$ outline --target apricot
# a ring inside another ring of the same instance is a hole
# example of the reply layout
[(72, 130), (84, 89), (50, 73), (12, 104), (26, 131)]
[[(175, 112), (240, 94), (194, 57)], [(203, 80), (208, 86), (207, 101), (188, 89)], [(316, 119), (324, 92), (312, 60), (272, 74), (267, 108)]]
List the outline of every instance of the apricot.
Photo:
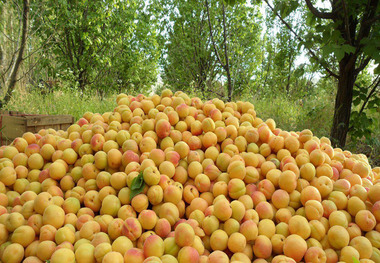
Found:
[(199, 255), (198, 251), (194, 248), (189, 246), (184, 246), (186, 247), (181, 248), (178, 253), (178, 257), (177, 259), (179, 263), (192, 262), (198, 262), (199, 260)]
[(289, 257), (293, 259), (297, 262), (300, 262), (304, 256), (307, 250), (307, 244), (305, 240), (300, 236), (295, 234), (291, 234), (285, 239), (283, 247), (283, 251), (285, 255), (285, 256)]
[(179, 212), (178, 207), (171, 203), (165, 203), (160, 207), (159, 214), (159, 218), (163, 218), (167, 219), (172, 226), (176, 223), (179, 218)]
[(294, 215), (289, 221), (289, 230), (291, 234), (296, 234), (305, 239), (305, 240), (309, 237), (311, 233), (311, 229), (309, 224), (306, 218), (302, 216), (298, 215)]
[(144, 256), (147, 257), (155, 256), (157, 257), (161, 257), (164, 253), (165, 248), (164, 245), (164, 241), (157, 235), (150, 235), (145, 241), (143, 247)]
[(16, 263), (21, 262), (24, 256), (24, 249), (21, 244), (15, 243), (14, 243), (7, 246), (6, 246), (2, 253), (2, 257), (1, 258), (2, 262)]
[(74, 263), (75, 261), (75, 255), (73, 251), (67, 248), (63, 248), (56, 250), (52, 255), (50, 261), (50, 262), (55, 263), (63, 263), (65, 262), (70, 263)]
[(360, 228), (362, 230), (367, 232), (373, 230), (376, 224), (376, 220), (374, 216), (370, 211), (366, 210), (362, 210), (358, 212), (355, 217), (355, 222)]
[(241, 252), (243, 251), (246, 245), (246, 239), (244, 235), (240, 233), (236, 232), (237, 233), (233, 233), (229, 236), (227, 245), (229, 250), (234, 253)]
[(184, 223), (180, 223), (180, 224), (176, 226), (175, 231), (175, 238), (176, 244), (180, 246), (181, 247), (187, 246), (191, 246), (193, 244), (195, 235), (193, 228), (188, 224)]
[(226, 249), (228, 245), (228, 240), (229, 238), (226, 232), (222, 230), (218, 229), (211, 234), (210, 241), (211, 248), (215, 251), (216, 250), (220, 250), (222, 251)]
[(326, 253), (322, 248), (318, 247), (310, 247), (306, 252), (304, 258), (305, 256), (305, 262), (326, 262), (327, 259), (326, 254)]
[(340, 261), (346, 262), (348, 263), (352, 263), (354, 262), (353, 258), (354, 258), (358, 259), (360, 255), (359, 253), (354, 247), (350, 246), (345, 246), (340, 252)]
[(351, 239), (351, 240), (349, 244), (351, 246), (357, 250), (360, 255), (360, 259), (367, 259), (371, 258), (373, 250), (371, 242), (366, 237), (362, 236), (358, 236)]
[(328, 231), (327, 235), (329, 244), (334, 248), (337, 249), (341, 249), (349, 244), (349, 235), (347, 231), (344, 227), (337, 225), (336, 226), (332, 226)]

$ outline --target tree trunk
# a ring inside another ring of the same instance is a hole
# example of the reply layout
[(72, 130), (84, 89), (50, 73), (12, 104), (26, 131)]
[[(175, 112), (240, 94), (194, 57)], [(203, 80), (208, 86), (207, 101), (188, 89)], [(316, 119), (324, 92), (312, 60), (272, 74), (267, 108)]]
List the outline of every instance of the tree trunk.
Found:
[(228, 97), (228, 101), (232, 101), (232, 96), (233, 92), (232, 83), (230, 71), (230, 69), (228, 66), (226, 70), (227, 76), (227, 81)]
[[(292, 61), (293, 57), (291, 53), (290, 55), (289, 62), (288, 75), (287, 80), (286, 91), (288, 96), (290, 92), (290, 81), (292, 70), (291, 72), (292, 67), (293, 59)], [(291, 43), (288, 44), (291, 45)]]
[(79, 73), (78, 79), (79, 87), (82, 93), (83, 93), (85, 89), (86, 83), (84, 79), (84, 73), (85, 73), (82, 69)]
[(334, 113), (332, 130), (331, 131), (331, 140), (334, 146), (343, 147), (345, 146), (347, 134), (348, 132), (351, 112), (351, 108), (353, 96), (353, 89), (356, 78), (355, 71), (355, 63), (348, 63), (350, 56), (347, 56), (339, 62), (339, 71), (338, 88), (336, 96)]
[(23, 54), (25, 49), (27, 38), (28, 29), (29, 11), (29, 0), (24, 0), (23, 2), (22, 23), (22, 31), (20, 43), (20, 47), (18, 52), (17, 57), (12, 67), (9, 80), (8, 85), (4, 99), (0, 102), (0, 108), (1, 108), (7, 104), (11, 98), (13, 90), (14, 90), (17, 80), (17, 74), (20, 66), (23, 60)]

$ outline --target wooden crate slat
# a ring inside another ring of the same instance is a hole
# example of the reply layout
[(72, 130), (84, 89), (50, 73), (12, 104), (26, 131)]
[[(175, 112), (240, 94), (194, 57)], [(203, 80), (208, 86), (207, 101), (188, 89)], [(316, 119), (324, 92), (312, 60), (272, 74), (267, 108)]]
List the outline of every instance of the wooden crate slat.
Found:
[(20, 137), (26, 132), (30, 132), (35, 133), (42, 129), (47, 129), (51, 128), (57, 130), (65, 130), (74, 123), (74, 117), (70, 115), (49, 115), (27, 114), (15, 111), (0, 111), (0, 117), (1, 121), (0, 126), (1, 130), (0, 131), (1, 144), (6, 145), (10, 144), (15, 138)]
[(60, 129), (61, 130), (67, 131), (66, 130), (75, 122), (73, 121), (72, 123), (64, 124), (59, 125), (61, 126)]
[(73, 122), (73, 117), (70, 115), (53, 115), (51, 116), (25, 116), (26, 120), (26, 125), (29, 126), (35, 126), (52, 125), (57, 124), (68, 123), (72, 124)]
[(22, 136), (25, 132), (25, 128), (26, 128), (25, 124), (26, 122), (24, 118), (22, 117), (11, 116), (3, 115), (1, 118), (2, 129), (1, 130), (1, 135), (3, 140), (13, 140), (14, 138)]

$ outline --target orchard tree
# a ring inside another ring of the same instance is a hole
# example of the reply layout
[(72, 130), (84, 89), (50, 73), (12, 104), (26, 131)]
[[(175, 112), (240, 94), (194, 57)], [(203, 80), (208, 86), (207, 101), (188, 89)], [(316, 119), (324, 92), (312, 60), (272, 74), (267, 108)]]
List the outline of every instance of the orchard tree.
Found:
[[(291, 0), (285, 1), (276, 1), (274, 7), (268, 0), (264, 0), (267, 4), (277, 16), (297, 38), (301, 44), (308, 50), (312, 61), (318, 64), (325, 71), (327, 75), (337, 79), (337, 88), (331, 136), (333, 144), (341, 147), (345, 146), (348, 130), (349, 132), (351, 111), (354, 94), (354, 88), (358, 75), (371, 63), (378, 64), (380, 61), (380, 11), (379, 0), (360, 0), (356, 1), (334, 0), (329, 1), (330, 5), (330, 9), (323, 9), (317, 8), (311, 0), (306, 0), (303, 2)], [(302, 3), (307, 9), (307, 13), (305, 18), (305, 22), (309, 28), (308, 32), (304, 37), (297, 34), (289, 24), (283, 19), (288, 15)], [(366, 100), (366, 96), (361, 96), (358, 100)], [(379, 74), (379, 65), (374, 72)], [(321, 50), (320, 54), (315, 50)]]
[(107, 89), (119, 86), (146, 86), (156, 81), (156, 67), (158, 58), (155, 37), (154, 26), (150, 24), (150, 17), (144, 13), (146, 4), (143, 0), (133, 1), (114, 0), (96, 1), (83, 0), (77, 1), (64, 0), (56, 2), (44, 0), (44, 8), (47, 14), (38, 21), (42, 29), (41, 41), (51, 37), (53, 58), (46, 59), (44, 67), (52, 67), (51, 60), (55, 60), (55, 72), (75, 83), (82, 91), (87, 87), (94, 86), (98, 89)]
[[(266, 29), (261, 39), (263, 48), (262, 49), (261, 66), (259, 71), (255, 73), (254, 86), (259, 93), (266, 92), (266, 93), (281, 92), (289, 96), (300, 98), (303, 94), (307, 86), (307, 79), (305, 73), (308, 69), (308, 65), (296, 63), (302, 52), (297, 46), (299, 42), (294, 35), (272, 13), (268, 7), (265, 11), (265, 25)], [(299, 9), (293, 14), (289, 15), (285, 20), (293, 29), (297, 34), (301, 34), (304, 29)]]
[(176, 90), (186, 90), (190, 91), (194, 88), (201, 91), (204, 97), (213, 84), (219, 71), (214, 56), (213, 49), (210, 43), (209, 33), (206, 13), (204, 11), (204, 6), (194, 1), (188, 1), (176, 0), (168, 1), (157, 1), (160, 16), (161, 44), (163, 50), (161, 59), (161, 63), (163, 70), (162, 75), (163, 81)]
[(262, 18), (258, 9), (258, 5), (248, 5), (244, 2), (230, 5), (224, 1), (213, 1), (205, 0), (204, 3), (207, 16), (210, 38), (217, 62), (223, 73), (226, 80), (227, 90), (227, 94), (226, 98), (231, 102), (234, 93), (238, 94), (242, 92), (245, 87), (247, 87), (256, 69), (261, 61), (259, 61), (261, 44), (260, 39), (261, 27), (259, 26)]
[[(217, 2), (212, 2), (205, 0), (201, 2), (193, 1), (181, 1), (177, 0), (167, 1), (156, 1), (156, 7), (161, 15), (160, 20), (163, 51), (161, 61), (163, 68), (163, 79), (174, 88), (178, 89), (197, 88), (203, 93), (207, 90), (218, 96), (231, 100), (234, 93), (240, 94), (243, 89), (247, 87), (257, 65), (261, 47), (259, 41), (261, 31), (260, 24), (261, 19), (257, 5), (248, 5), (244, 3), (239, 3), (234, 6), (227, 6), (223, 1)], [(225, 83), (227, 92), (223, 93), (225, 88), (221, 86), (221, 81)], [(219, 91), (214, 87), (219, 85)]]

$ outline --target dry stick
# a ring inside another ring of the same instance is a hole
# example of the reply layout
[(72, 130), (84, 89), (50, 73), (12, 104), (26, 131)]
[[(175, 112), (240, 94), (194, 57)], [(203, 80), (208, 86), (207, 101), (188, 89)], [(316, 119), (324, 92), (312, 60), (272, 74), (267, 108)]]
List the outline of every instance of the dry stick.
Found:
[[(267, 0), (264, 0), (266, 3), (275, 14), (281, 21), (295, 36), (300, 42), (304, 42), (304, 41), (291, 27), (274, 9), (269, 3)], [(317, 60), (324, 69), (332, 76), (338, 79), (339, 79), (339, 76), (326, 66), (320, 58), (316, 55), (314, 51), (309, 48), (306, 47), (306, 48), (313, 58)]]

